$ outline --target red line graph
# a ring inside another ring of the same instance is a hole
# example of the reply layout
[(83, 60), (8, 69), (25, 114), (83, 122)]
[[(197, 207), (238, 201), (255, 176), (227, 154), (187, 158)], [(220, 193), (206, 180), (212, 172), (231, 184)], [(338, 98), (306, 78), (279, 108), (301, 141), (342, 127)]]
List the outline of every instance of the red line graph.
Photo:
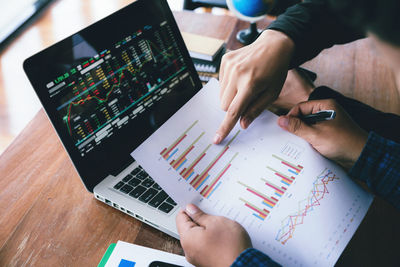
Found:
[(282, 222), (281, 230), (280, 228), (275, 239), (283, 244), (293, 237), (294, 232), (297, 226), (303, 224), (306, 216), (313, 210), (317, 207), (321, 205), (321, 200), (329, 193), (328, 188), (328, 183), (339, 179), (331, 170), (325, 169), (317, 178), (313, 183), (313, 187), (309, 194), (307, 198), (299, 202), (299, 210), (292, 214), (287, 216)]

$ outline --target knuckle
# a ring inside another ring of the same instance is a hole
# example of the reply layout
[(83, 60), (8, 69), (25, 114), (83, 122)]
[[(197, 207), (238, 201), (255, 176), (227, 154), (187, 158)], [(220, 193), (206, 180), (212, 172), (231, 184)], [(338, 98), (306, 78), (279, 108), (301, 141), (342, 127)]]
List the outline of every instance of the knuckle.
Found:
[(227, 110), (227, 115), (228, 117), (233, 118), (235, 119), (239, 117), (239, 112), (237, 108), (236, 107), (232, 107)]
[(254, 91), (252, 92), (257, 93), (257, 88), (261, 87), (258, 85), (260, 84), (258, 80), (257, 81), (257, 77), (255, 77), (255, 75), (250, 72), (248, 76), (248, 80), (247, 82), (249, 90)]
[(229, 110), (228, 109), (228, 104), (224, 102), (221, 102), (221, 106), (220, 104), (222, 110), (225, 111)]
[(326, 100), (326, 101), (328, 105), (328, 106), (333, 107), (337, 107), (338, 104), (337, 103), (334, 99), (330, 99)]
[(298, 133), (301, 129), (302, 126), (300, 125), (302, 125), (300, 120), (292, 119), (292, 123), (289, 124), (292, 125), (292, 129), (293, 133)]
[(246, 68), (241, 64), (236, 64), (235, 66), (236, 74), (241, 74), (245, 72), (246, 70)]
[(261, 81), (257, 72), (255, 68), (254, 67), (252, 68), (248, 68), (247, 71), (248, 76), (250, 79), (252, 83), (257, 84), (261, 84)]
[(233, 64), (233, 66), (231, 68), (233, 74), (238, 74), (239, 72), (240, 66), (237, 64)]
[(230, 59), (231, 61), (234, 55), (233, 52), (229, 52), (227, 53), (226, 53), (223, 55), (221, 60), (223, 61), (220, 61), (225, 63), (230, 61)]
[(265, 108), (264, 106), (260, 107), (254, 107), (250, 109), (248, 115), (250, 116), (248, 117), (254, 118), (258, 117)]

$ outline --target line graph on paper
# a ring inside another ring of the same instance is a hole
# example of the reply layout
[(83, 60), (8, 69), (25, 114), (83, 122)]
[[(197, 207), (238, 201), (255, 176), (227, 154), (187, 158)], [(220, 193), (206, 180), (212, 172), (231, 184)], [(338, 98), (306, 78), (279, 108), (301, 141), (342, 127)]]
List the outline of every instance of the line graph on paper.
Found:
[(295, 213), (289, 215), (282, 220), (280, 229), (274, 239), (284, 245), (294, 236), (294, 233), (298, 226), (304, 223), (305, 217), (311, 212), (318, 207), (329, 192), (328, 188), (328, 184), (334, 181), (339, 179), (331, 170), (327, 169), (321, 172), (313, 183), (313, 187), (308, 196), (308, 197), (298, 202), (298, 211), (294, 212)]

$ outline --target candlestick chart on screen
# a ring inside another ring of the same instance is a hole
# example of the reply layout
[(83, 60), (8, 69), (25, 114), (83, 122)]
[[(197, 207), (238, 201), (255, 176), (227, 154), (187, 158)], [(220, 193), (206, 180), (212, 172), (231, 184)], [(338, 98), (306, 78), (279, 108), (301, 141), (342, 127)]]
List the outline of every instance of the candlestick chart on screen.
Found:
[(60, 103), (57, 110), (64, 123), (66, 132), (70, 135), (75, 144), (80, 150), (88, 143), (100, 143), (103, 138), (110, 136), (115, 128), (121, 128), (130, 120), (135, 118), (172, 90), (166, 84), (178, 76), (184, 74), (187, 67), (174, 39), (169, 24), (163, 24), (159, 27), (146, 26), (121, 40), (112, 46), (100, 52), (91, 58), (87, 59), (50, 83), (54, 87), (49, 90), (51, 97), (57, 97)]

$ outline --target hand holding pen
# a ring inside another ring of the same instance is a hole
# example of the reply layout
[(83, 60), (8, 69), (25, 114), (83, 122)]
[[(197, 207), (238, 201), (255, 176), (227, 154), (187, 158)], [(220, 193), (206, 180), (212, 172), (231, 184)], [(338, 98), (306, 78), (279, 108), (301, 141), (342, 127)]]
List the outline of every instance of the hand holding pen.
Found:
[(288, 114), (278, 119), (278, 125), (282, 128), (304, 139), (308, 142), (320, 153), (324, 156), (339, 163), (346, 168), (351, 168), (358, 158), (367, 142), (368, 134), (355, 123), (342, 107), (333, 100), (314, 100), (300, 103), (290, 110)]
[(300, 116), (300, 119), (304, 122), (308, 124), (314, 124), (318, 122), (333, 120), (336, 116), (336, 112), (333, 110), (322, 110), (315, 113), (307, 115), (304, 115)]

